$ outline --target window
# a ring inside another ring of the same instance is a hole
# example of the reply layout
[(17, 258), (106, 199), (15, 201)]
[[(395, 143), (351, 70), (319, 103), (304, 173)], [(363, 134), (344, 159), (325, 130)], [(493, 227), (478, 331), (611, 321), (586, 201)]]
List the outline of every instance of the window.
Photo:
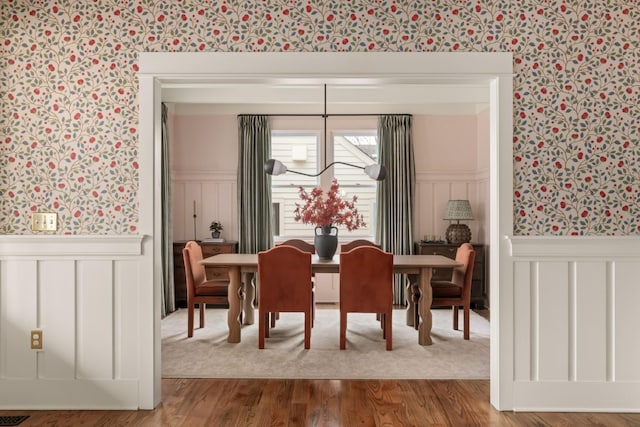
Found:
[[(311, 234), (309, 225), (294, 221), (295, 204), (300, 202), (298, 194), (299, 187), (302, 186), (309, 190), (317, 185), (327, 189), (334, 177), (338, 179), (342, 196), (349, 198), (356, 194), (358, 198), (356, 206), (363, 215), (366, 226), (346, 234), (341, 231), (342, 236), (372, 238), (375, 234), (376, 181), (371, 180), (359, 169), (343, 165), (337, 164), (318, 177), (309, 177), (289, 172), (278, 176), (272, 176), (273, 229), (275, 237), (289, 238), (294, 237), (308, 238)], [(320, 169), (321, 131), (288, 131), (278, 130), (272, 132), (271, 157), (282, 161), (289, 169), (310, 174), (316, 174)], [(362, 167), (378, 162), (377, 137), (375, 130), (332, 132), (327, 149), (329, 156), (336, 160)]]
[[(376, 181), (370, 179), (359, 169), (337, 163), (333, 168), (333, 175), (338, 181), (343, 196), (350, 198), (355, 194), (358, 198), (356, 205), (359, 212), (363, 214), (366, 225), (349, 233), (354, 237), (373, 237), (375, 233), (376, 209), (376, 192), (377, 188)], [(333, 132), (333, 156), (334, 160), (340, 161), (362, 167), (378, 162), (377, 134), (374, 130), (362, 131)]]
[[(287, 173), (277, 176), (272, 176), (272, 201), (274, 208), (279, 210), (273, 212), (272, 217), (276, 222), (273, 228), (275, 236), (292, 237), (310, 235), (309, 226), (294, 220), (295, 203), (299, 202), (298, 190), (300, 186), (311, 188), (320, 184), (317, 177), (309, 177), (292, 173)], [(314, 175), (318, 170), (318, 150), (320, 138), (320, 132), (280, 131), (273, 131), (272, 136), (271, 157), (280, 160), (290, 169)]]

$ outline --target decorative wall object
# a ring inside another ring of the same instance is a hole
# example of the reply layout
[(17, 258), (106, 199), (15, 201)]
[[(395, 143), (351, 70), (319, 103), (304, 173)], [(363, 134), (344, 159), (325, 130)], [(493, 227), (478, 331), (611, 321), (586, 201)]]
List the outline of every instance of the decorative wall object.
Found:
[(142, 51), (251, 51), (264, 52), (303, 51), (352, 52), (356, 51), (477, 52), (512, 51), (515, 63), (514, 119), (515, 235), (640, 235), (638, 146), (640, 77), (638, 11), (634, 2), (589, 0), (577, 2), (556, 1), (524, 3), (518, 1), (474, 2), (445, 1), (429, 2), (362, 1), (292, 2), (283, 0), (166, 2), (158, 0), (132, 3), (110, 0), (88, 2), (43, 0), (38, 2), (10, 0), (0, 2), (0, 19), (3, 23), (0, 56), (0, 234), (29, 234), (31, 212), (48, 210), (58, 213), (62, 234), (136, 234), (138, 215), (138, 149), (137, 56)]

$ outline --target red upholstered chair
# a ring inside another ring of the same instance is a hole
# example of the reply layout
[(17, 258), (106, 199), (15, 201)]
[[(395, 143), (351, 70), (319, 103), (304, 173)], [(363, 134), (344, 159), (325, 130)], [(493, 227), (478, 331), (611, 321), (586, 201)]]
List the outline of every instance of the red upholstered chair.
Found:
[(206, 304), (224, 304), (228, 303), (227, 292), (229, 282), (224, 280), (207, 280), (205, 268), (197, 262), (203, 259), (202, 251), (200, 245), (194, 241), (188, 241), (183, 250), (183, 254), (186, 276), (188, 319), (188, 337), (192, 337), (194, 328), (194, 315), (195, 305), (199, 305), (200, 324), (200, 328), (204, 328), (204, 319)]
[(283, 245), (295, 247), (303, 251), (311, 254), (315, 254), (315, 249), (314, 245), (303, 240), (299, 239), (288, 239), (288, 240), (278, 243), (277, 246)]
[(305, 319), (305, 350), (310, 348), (311, 319), (312, 315), (312, 290), (310, 285), (312, 276), (311, 254), (291, 246), (280, 245), (266, 251), (262, 251), (258, 253), (259, 313), (259, 348), (263, 350), (268, 329), (268, 317), (270, 312), (303, 312)]
[(464, 313), (464, 330), (463, 335), (465, 340), (468, 340), (470, 335), (470, 307), (471, 285), (473, 274), (473, 270), (475, 259), (475, 251), (472, 245), (468, 243), (464, 243), (457, 249), (456, 256), (456, 260), (464, 265), (463, 266), (454, 268), (450, 281), (431, 281), (433, 293), (432, 307), (451, 306), (453, 311), (453, 329), (458, 330), (458, 307), (462, 305)]
[(386, 340), (386, 350), (392, 350), (392, 321), (393, 299), (393, 254), (385, 252), (373, 246), (362, 246), (340, 254), (340, 349), (346, 349), (346, 337), (347, 313), (351, 312), (360, 313), (372, 313), (381, 314), (381, 319), (383, 323), (383, 336)]
[(373, 246), (379, 248), (381, 248), (381, 246), (372, 242), (368, 240), (362, 239), (357, 239), (350, 242), (341, 244), (340, 247), (340, 252), (346, 252), (351, 250), (357, 247), (364, 246)]
[[(301, 239), (290, 239), (276, 244), (276, 246), (284, 245), (295, 247), (303, 251), (311, 254), (315, 254), (315, 246), (312, 244)], [(311, 288), (312, 286), (312, 326), (313, 328), (315, 317), (315, 281), (312, 276)], [(279, 318), (278, 313), (271, 313), (271, 317), (270, 326), (274, 328), (276, 319)], [(268, 330), (267, 332), (267, 338), (268, 336)]]
[[(381, 245), (375, 244), (375, 243), (365, 239), (357, 239), (350, 242), (341, 244), (340, 247), (340, 252), (346, 252), (358, 247), (365, 246), (377, 247), (377, 248), (381, 249)], [(376, 313), (376, 320), (381, 321), (381, 327), (384, 328), (384, 322), (382, 321), (382, 317), (380, 313)]]

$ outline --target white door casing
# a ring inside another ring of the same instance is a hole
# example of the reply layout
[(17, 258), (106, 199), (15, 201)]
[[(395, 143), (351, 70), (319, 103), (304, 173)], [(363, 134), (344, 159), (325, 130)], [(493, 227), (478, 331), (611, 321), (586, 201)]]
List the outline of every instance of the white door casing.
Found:
[[(486, 85), (490, 100), (490, 248), (490, 271), (492, 319), (491, 350), (491, 402), (497, 409), (508, 409), (512, 407), (513, 366), (512, 307), (499, 301), (512, 301), (512, 288), (500, 286), (500, 277), (511, 277), (511, 264), (500, 262), (503, 257), (508, 257), (508, 241), (500, 236), (511, 236), (513, 232), (512, 201), (512, 53), (258, 53), (225, 53), (141, 53), (140, 58), (140, 232), (152, 236), (154, 259), (152, 276), (160, 274), (159, 252), (160, 218), (158, 188), (160, 168), (160, 107), (163, 85), (176, 89), (183, 85), (187, 86), (231, 83), (294, 84), (444, 84), (448, 85), (481, 84)], [(141, 351), (141, 368), (147, 371), (141, 374), (141, 408), (152, 408), (160, 402), (160, 349), (159, 284), (148, 283), (144, 288), (150, 304), (156, 305), (143, 311), (148, 314), (153, 312), (153, 324), (141, 321), (141, 334), (154, 338), (144, 341), (153, 351)]]

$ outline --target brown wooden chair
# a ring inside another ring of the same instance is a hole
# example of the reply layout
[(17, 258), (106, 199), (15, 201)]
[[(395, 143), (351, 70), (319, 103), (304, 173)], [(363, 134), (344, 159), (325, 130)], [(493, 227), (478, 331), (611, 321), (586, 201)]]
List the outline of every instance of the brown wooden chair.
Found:
[(470, 334), (470, 307), (471, 287), (475, 257), (475, 251), (472, 245), (468, 243), (464, 243), (457, 249), (456, 256), (456, 260), (464, 265), (463, 266), (454, 268), (451, 281), (431, 281), (433, 300), (431, 306), (436, 307), (451, 306), (453, 313), (453, 329), (458, 331), (458, 307), (462, 305), (464, 313), (464, 328), (463, 335), (465, 340), (469, 340)]
[(303, 312), (305, 317), (305, 349), (310, 349), (311, 319), (312, 315), (311, 304), (312, 298), (311, 281), (312, 275), (311, 254), (291, 246), (280, 245), (266, 251), (262, 251), (258, 253), (259, 313), (259, 348), (263, 350), (265, 337), (268, 333), (269, 321), (269, 312)]
[(197, 262), (203, 259), (202, 250), (199, 244), (194, 241), (188, 241), (183, 249), (183, 255), (185, 270), (187, 293), (188, 325), (188, 337), (192, 337), (194, 329), (194, 315), (195, 305), (199, 305), (200, 328), (204, 328), (204, 321), (206, 304), (228, 304), (227, 292), (229, 281), (225, 280), (207, 280), (205, 268)]
[(383, 336), (386, 340), (386, 350), (392, 350), (392, 322), (393, 300), (393, 254), (385, 252), (378, 248), (370, 246), (362, 246), (340, 254), (340, 349), (346, 349), (346, 337), (347, 313), (351, 312), (362, 313), (372, 313), (381, 314), (381, 320), (383, 324)]

